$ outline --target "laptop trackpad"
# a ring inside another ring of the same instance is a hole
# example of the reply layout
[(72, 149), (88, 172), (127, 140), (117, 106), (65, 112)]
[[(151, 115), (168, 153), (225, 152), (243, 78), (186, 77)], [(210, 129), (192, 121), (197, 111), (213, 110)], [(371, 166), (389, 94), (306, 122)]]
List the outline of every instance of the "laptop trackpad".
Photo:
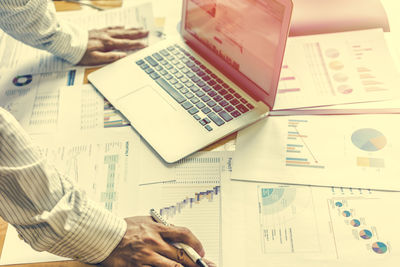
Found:
[[(139, 116), (142, 118), (150, 116), (151, 117), (155, 116), (159, 117), (163, 117), (171, 112), (176, 112), (175, 108), (160, 94), (149, 85), (148, 85), (134, 91), (123, 97), (118, 100), (118, 105), (121, 109), (122, 113), (127, 112), (134, 117)], [(126, 114), (128, 118), (128, 120), (130, 115)]]

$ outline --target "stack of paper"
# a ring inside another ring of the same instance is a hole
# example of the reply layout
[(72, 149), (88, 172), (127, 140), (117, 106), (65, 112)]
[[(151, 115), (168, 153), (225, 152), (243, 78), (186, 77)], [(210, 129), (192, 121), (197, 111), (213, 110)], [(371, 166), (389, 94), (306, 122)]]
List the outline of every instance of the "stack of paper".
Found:
[[(224, 266), (321, 266), (325, 267), (362, 265), (367, 266), (396, 266), (400, 258), (400, 232), (396, 229), (399, 222), (391, 207), (400, 200), (399, 165), (397, 160), (400, 149), (397, 126), (400, 122), (399, 75), (380, 30), (365, 31), (305, 36), (289, 39), (275, 106), (269, 117), (239, 132), (235, 151), (231, 178), (222, 181), (222, 250)], [(321, 114), (342, 114), (339, 116), (325, 116)]]

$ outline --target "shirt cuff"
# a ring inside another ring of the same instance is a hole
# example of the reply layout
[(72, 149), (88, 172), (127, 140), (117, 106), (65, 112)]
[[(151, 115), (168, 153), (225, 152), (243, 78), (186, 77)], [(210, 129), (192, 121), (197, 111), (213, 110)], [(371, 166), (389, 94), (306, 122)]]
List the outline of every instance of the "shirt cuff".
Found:
[(84, 262), (94, 264), (101, 262), (107, 258), (120, 242), (125, 234), (127, 227), (125, 220), (114, 215), (110, 212), (99, 206), (94, 202), (90, 200), (87, 200), (86, 206), (82, 211), (82, 215), (72, 230), (58, 242), (48, 251), (58, 255), (72, 258)]
[(75, 65), (81, 60), (85, 53), (87, 48), (88, 40), (88, 30), (78, 28), (78, 26), (63, 20), (59, 20), (59, 28), (54, 37), (52, 42), (50, 42), (48, 48), (44, 44), (44, 49), (59, 57), (64, 59), (69, 62)]

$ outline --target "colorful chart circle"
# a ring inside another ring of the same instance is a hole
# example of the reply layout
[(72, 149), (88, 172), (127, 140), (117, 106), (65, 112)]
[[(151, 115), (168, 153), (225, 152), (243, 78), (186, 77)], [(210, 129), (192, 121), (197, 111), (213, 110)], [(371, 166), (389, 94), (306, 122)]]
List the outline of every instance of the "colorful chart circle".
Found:
[(32, 77), (33, 79), (32, 75), (28, 74), (30, 75), (25, 75), (17, 76), (12, 80), (14, 81), (12, 81), (14, 85), (19, 86), (23, 86), (28, 84), (32, 82)]
[(359, 236), (363, 239), (370, 239), (372, 236), (372, 232), (366, 229), (362, 230), (361, 230), (359, 234)]
[(343, 63), (337, 60), (335, 60), (329, 63), (329, 65), (330, 69), (334, 70), (338, 70), (343, 69), (344, 66)]
[(351, 88), (347, 85), (341, 85), (339, 86), (338, 86), (337, 90), (342, 94), (349, 94), (353, 92), (353, 89)]
[(383, 254), (386, 253), (388, 248), (386, 244), (382, 242), (374, 242), (372, 245), (372, 247), (373, 251), (379, 254)]
[(342, 215), (345, 217), (349, 217), (351, 215), (350, 211), (346, 211), (348, 210), (344, 211), (343, 210)]
[(343, 205), (343, 203), (338, 201), (338, 202), (335, 203), (335, 206), (340, 207), (344, 206)]
[(349, 77), (344, 73), (337, 73), (333, 75), (333, 79), (337, 82), (345, 82), (347, 81)]
[(354, 219), (350, 221), (350, 223), (353, 227), (357, 227), (360, 226), (360, 221), (356, 219)]
[(338, 50), (333, 48), (329, 48), (331, 49), (328, 49), (325, 51), (325, 55), (330, 58), (337, 58), (340, 54)]
[(377, 151), (383, 149), (387, 143), (386, 137), (380, 132), (377, 130), (370, 128), (364, 128), (356, 131), (352, 134), (351, 139), (353, 144), (360, 149), (366, 151)]

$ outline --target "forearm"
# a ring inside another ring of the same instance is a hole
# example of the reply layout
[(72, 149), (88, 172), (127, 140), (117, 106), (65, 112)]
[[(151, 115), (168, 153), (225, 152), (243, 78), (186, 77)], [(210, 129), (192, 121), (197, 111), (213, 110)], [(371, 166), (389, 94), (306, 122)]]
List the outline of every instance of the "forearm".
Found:
[(74, 64), (78, 63), (84, 54), (86, 49), (88, 38), (87, 30), (83, 30), (67, 22), (58, 20), (56, 16), (53, 4), (45, 0), (0, 0), (0, 28), (16, 39), (34, 47), (48, 51)]
[(67, 178), (58, 173), (56, 169), (46, 163), (23, 130), (12, 116), (0, 108), (0, 214), (5, 220), (14, 225), (24, 240), (37, 250), (41, 251), (45, 250), (58, 255), (78, 259), (85, 262), (96, 263), (107, 257), (120, 241), (126, 230), (126, 224), (124, 220), (118, 218), (89, 200), (82, 191), (78, 190)]

